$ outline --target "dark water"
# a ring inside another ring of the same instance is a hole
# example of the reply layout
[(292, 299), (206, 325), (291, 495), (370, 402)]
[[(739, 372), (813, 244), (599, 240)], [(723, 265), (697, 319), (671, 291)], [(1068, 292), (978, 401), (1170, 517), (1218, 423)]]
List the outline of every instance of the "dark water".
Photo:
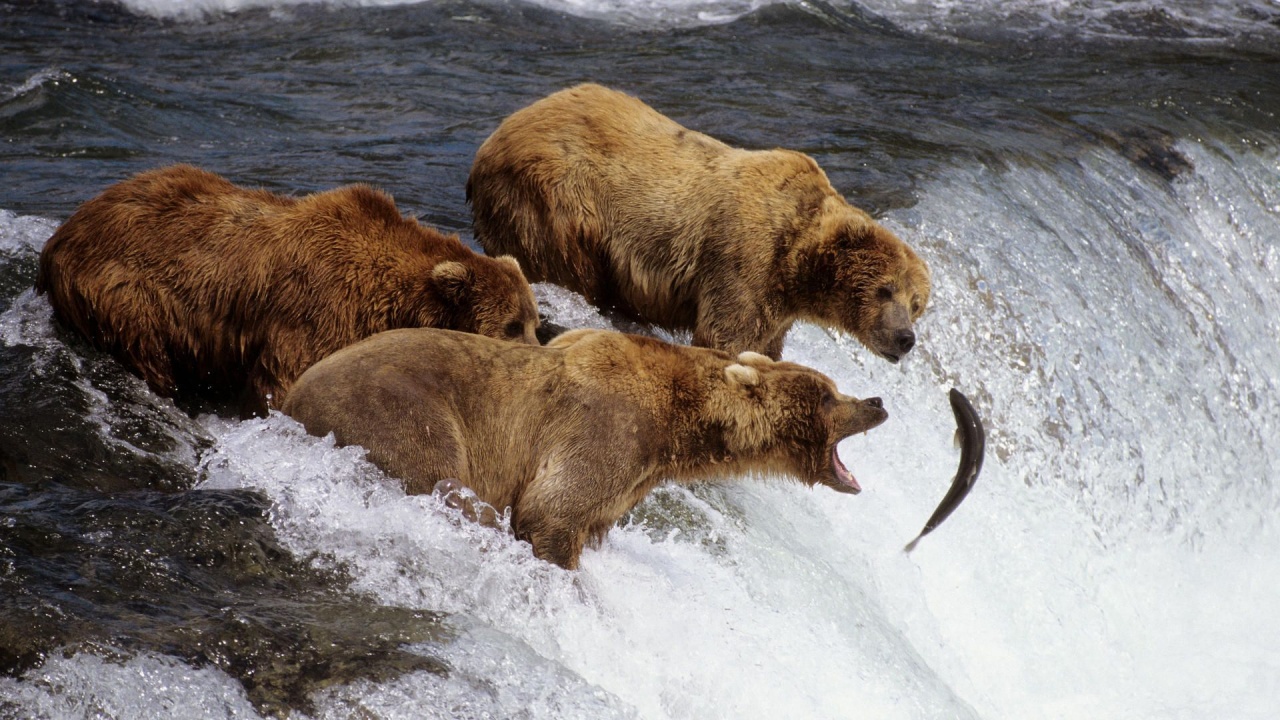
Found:
[[(377, 683), (412, 671), (448, 675), (450, 666), (429, 649), (448, 647), (454, 630), (449, 614), (370, 599), (338, 561), (301, 557), (278, 541), (271, 499), (255, 490), (200, 489), (201, 457), (217, 442), (194, 413), (155, 398), (119, 368), (28, 308), (39, 243), (18, 220), (36, 216), (47, 230), (103, 187), (146, 168), (190, 162), (244, 183), (296, 195), (358, 180), (388, 189), (404, 211), (444, 230), (470, 236), (463, 186), (475, 149), (506, 114), (549, 92), (588, 79), (629, 91), (687, 125), (744, 147), (788, 146), (814, 155), (840, 191), (875, 214), (934, 229), (921, 204), (931, 183), (962, 167), (999, 175), (1012, 168), (1069, 176), (1101, 153), (1121, 163), (1092, 203), (1134, 189), (1167, 196), (1203, 169), (1185, 150), (1189, 142), (1228, 166), (1240, 152), (1273, 168), (1280, 139), (1280, 12), (1265, 4), (1241, 15), (1247, 31), (1159, 11), (1115, 11), (1079, 24), (1041, 22), (1034, 3), (1023, 12), (955, 22), (823, 4), (769, 5), (723, 25), (668, 21), (647, 25), (615, 7), (598, 6), (593, 20), (521, 3), (447, 1), (378, 8), (283, 6), (178, 18), (154, 17), (109, 2), (0, 2), (0, 211), (5, 241), (0, 248), (0, 308), (14, 324), (35, 323), (34, 340), (0, 345), (0, 672), (22, 679), (60, 653), (127, 657), (145, 651), (222, 671), (239, 682), (258, 713), (314, 712), (313, 692), (360, 679)], [(1240, 475), (1270, 502), (1277, 459), (1264, 445), (1278, 437), (1274, 399), (1255, 399), (1238, 454), (1261, 459)], [(1236, 346), (1261, 398), (1276, 390), (1270, 361), (1249, 363), (1248, 338)], [(1280, 204), (1272, 186), (1259, 232), (1275, 251)], [(917, 240), (933, 258), (958, 252), (944, 232), (922, 232)], [(994, 223), (1011, 253), (1031, 221)], [(1007, 460), (1017, 452), (1016, 432), (996, 430), (992, 447)], [(0, 716), (23, 717), (30, 709), (0, 692)], [(1045, 444), (1071, 429), (1065, 420), (1037, 437)], [(1105, 360), (1126, 347), (1094, 349)], [(1076, 199), (1036, 197), (1047, 206)], [(1132, 237), (1136, 249), (1159, 235)], [(1259, 250), (1259, 267), (1277, 267)], [(989, 407), (994, 390), (975, 394)]]
[[(7, 209), (60, 219), (103, 186), (144, 168), (179, 161), (196, 163), (242, 181), (296, 194), (354, 181), (375, 182), (428, 222), (465, 233), (470, 221), (461, 192), (474, 150), (506, 113), (569, 84), (589, 80), (625, 88), (692, 127), (707, 128), (730, 143), (756, 148), (783, 144), (815, 155), (838, 187), (874, 211), (910, 205), (917, 181), (964, 157), (995, 163), (1023, 157), (1045, 161), (1101, 143), (1119, 144), (1138, 158), (1169, 138), (1204, 132), (1265, 142), (1280, 107), (1275, 53), (1214, 44), (1027, 39), (996, 43), (919, 38), (852, 14), (826, 18), (793, 7), (771, 6), (728, 25), (659, 31), (628, 29), (519, 4), (438, 2), (388, 8), (340, 9), (312, 5), (214, 16), (198, 22), (156, 21), (104, 2), (6, 3), (3, 19), (5, 82), (15, 87), (39, 77), (34, 87), (8, 97), (2, 109)], [(1157, 157), (1138, 166), (1176, 173), (1178, 163)]]

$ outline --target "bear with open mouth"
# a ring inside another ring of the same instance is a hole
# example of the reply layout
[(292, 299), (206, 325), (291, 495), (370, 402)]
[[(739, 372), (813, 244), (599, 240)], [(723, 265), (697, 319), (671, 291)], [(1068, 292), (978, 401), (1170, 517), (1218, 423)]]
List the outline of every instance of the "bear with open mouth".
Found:
[(478, 499), (499, 509), (511, 508), (511, 530), (532, 544), (535, 555), (569, 569), (576, 568), (584, 545), (599, 542), (616, 521), (663, 481), (689, 482), (771, 473), (851, 494), (862, 489), (836, 453), (840, 440), (880, 425), (888, 417), (879, 398), (861, 400), (840, 393), (831, 379), (813, 369), (750, 352), (734, 355), (711, 349), (675, 345), (651, 338), (593, 329), (572, 330), (543, 347), (514, 344), (447, 330), (407, 329), (383, 332), (337, 352), (308, 369), (296, 382), (282, 409), (318, 436), (333, 432), (339, 445), (363, 445), (371, 462), (404, 482), (408, 493), (430, 493), (441, 480), (473, 489)]

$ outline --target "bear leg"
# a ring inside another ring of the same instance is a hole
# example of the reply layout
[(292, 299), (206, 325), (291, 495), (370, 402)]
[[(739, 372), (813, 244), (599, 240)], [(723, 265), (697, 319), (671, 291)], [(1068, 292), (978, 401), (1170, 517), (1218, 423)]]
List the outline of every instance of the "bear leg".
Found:
[(113, 350), (116, 357), (122, 359), (127, 366), (131, 366), (156, 394), (167, 397), (173, 397), (178, 390), (170, 347), (158, 335), (154, 330), (147, 327), (131, 332), (132, 337), (121, 337), (115, 341), (116, 346)]
[(578, 568), (580, 556), (586, 540), (586, 533), (582, 530), (561, 524), (548, 527), (540, 527), (535, 531), (525, 534), (517, 534), (520, 538), (530, 542), (535, 556), (541, 559), (558, 565), (571, 571)]
[(177, 381), (174, 369), (175, 340), (173, 332), (162, 330), (160, 317), (167, 316), (171, 303), (142, 284), (123, 282), (98, 292), (86, 293), (76, 286), (71, 293), (70, 311), (64, 311), (60, 303), (55, 305), (55, 313), (63, 323), (76, 329), (97, 347), (110, 353), (145, 381), (151, 390), (158, 395), (172, 397), (177, 391)]
[(692, 340), (693, 345), (721, 350), (735, 355), (744, 351), (753, 351), (767, 356), (776, 361), (780, 359), (784, 340), (792, 322), (780, 322), (759, 311), (759, 304), (737, 301), (731, 303), (701, 301)]
[(269, 340), (261, 344), (256, 359), (252, 358), (255, 351), (252, 341), (246, 342), (244, 362), (251, 368), (248, 375), (248, 384), (252, 393), (256, 396), (258, 407), (278, 409), (282, 407), (288, 390), (302, 373), (326, 354), (322, 350), (329, 346), (340, 347), (340, 344), (304, 330), (278, 327), (268, 336)]

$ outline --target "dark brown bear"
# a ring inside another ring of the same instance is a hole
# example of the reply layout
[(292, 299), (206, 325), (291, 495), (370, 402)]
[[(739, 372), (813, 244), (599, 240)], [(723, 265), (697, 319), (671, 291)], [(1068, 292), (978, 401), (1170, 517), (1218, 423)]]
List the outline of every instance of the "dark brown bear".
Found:
[(404, 481), (408, 493), (429, 493), (441, 480), (471, 488), (481, 500), (499, 509), (511, 508), (514, 533), (532, 544), (535, 555), (572, 570), (585, 543), (602, 538), (616, 521), (662, 481), (690, 482), (768, 472), (854, 494), (861, 488), (836, 455), (841, 439), (874, 428), (888, 417), (878, 398), (859, 400), (839, 393), (833, 381), (815, 370), (748, 352), (736, 357), (716, 350), (669, 344), (655, 339), (598, 330), (570, 330), (542, 348), (518, 345), (455, 332), (419, 329), (384, 332), (335, 353), (302, 374), (282, 408), (318, 437), (333, 432), (339, 443), (365, 446), (370, 461)]
[(489, 252), (515, 255), (531, 281), (550, 281), (583, 294), (592, 303), (668, 329), (692, 329), (694, 344), (734, 352), (752, 350), (779, 359), (787, 331), (797, 319), (849, 332), (880, 357), (896, 362), (916, 344), (913, 326), (929, 302), (930, 282), (927, 266), (904, 242), (839, 196), (812, 157), (789, 150), (750, 151), (734, 148), (703, 134), (686, 129), (633, 97), (590, 83), (555, 93), (509, 116), (478, 150), (467, 186), (477, 241)]
[(235, 186), (223, 178), (191, 166), (179, 165), (142, 173), (117, 184), (81, 206), (53, 235), (41, 252), (36, 289), (48, 296), (58, 319), (115, 356), (163, 396), (182, 391), (233, 395), (243, 389), (246, 412), (279, 406), (293, 381), (311, 364), (335, 350), (382, 330), (405, 327), (442, 327), (533, 344), (538, 318), (532, 291), (513, 258), (491, 258), (473, 252), (459, 241), (402, 216), (389, 196), (363, 185), (354, 185), (295, 199)]

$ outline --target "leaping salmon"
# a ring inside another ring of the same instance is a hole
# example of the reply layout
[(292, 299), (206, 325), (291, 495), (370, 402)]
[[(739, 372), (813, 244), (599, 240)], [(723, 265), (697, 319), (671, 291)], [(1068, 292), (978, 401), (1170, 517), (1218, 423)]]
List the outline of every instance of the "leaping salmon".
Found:
[(957, 473), (948, 491), (917, 537), (905, 546), (904, 552), (912, 551), (920, 539), (929, 533), (946, 519), (960, 504), (972, 488), (982, 467), (985, 451), (985, 431), (981, 421), (968, 399), (957, 389), (951, 388), (949, 397), (957, 425), (956, 434), (961, 446), (961, 454)]

